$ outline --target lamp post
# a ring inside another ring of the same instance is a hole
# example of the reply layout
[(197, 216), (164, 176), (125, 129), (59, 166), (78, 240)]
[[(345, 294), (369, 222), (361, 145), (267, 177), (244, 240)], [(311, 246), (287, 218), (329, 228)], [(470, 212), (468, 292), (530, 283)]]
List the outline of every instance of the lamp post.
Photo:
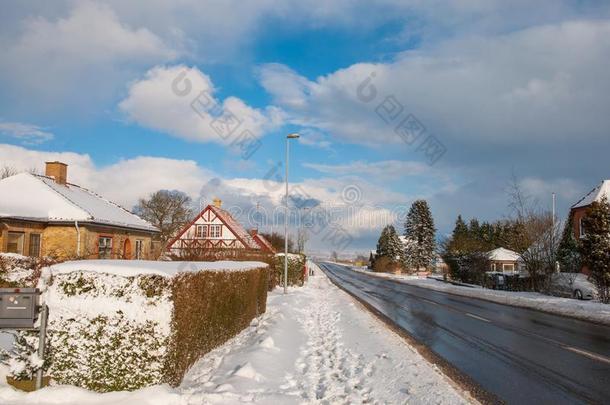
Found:
[(290, 139), (296, 139), (300, 137), (300, 135), (296, 133), (291, 133), (286, 136), (286, 156), (285, 179), (285, 217), (284, 221), (285, 239), (285, 246), (284, 269), (284, 294), (287, 294), (288, 261), (288, 205), (289, 185), (288, 181), (289, 171), (289, 143)]

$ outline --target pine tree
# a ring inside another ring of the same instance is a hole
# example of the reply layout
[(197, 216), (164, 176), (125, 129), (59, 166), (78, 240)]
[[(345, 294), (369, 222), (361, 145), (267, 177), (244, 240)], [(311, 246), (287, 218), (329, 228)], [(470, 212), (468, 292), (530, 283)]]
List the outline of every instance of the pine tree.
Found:
[(588, 267), (594, 281), (598, 288), (599, 295), (602, 302), (606, 303), (610, 302), (610, 206), (605, 196), (598, 202), (593, 202), (587, 211), (583, 221), (583, 225), (585, 232), (581, 245), (581, 252), (583, 263)]
[(392, 263), (402, 263), (404, 259), (404, 248), (398, 234), (393, 226), (390, 225), (386, 227), (387, 229), (387, 248), (386, 255)]
[(387, 246), (388, 234), (388, 226), (384, 227), (378, 240), (376, 252), (376, 257), (380, 257), (387, 256), (387, 252), (388, 248)]
[(571, 212), (564, 226), (561, 240), (558, 247), (557, 256), (559, 262), (561, 271), (566, 272), (575, 273), (580, 271), (582, 264), (579, 250), (580, 248), (579, 244), (574, 235), (573, 228), (573, 213)]
[(428, 268), (434, 260), (436, 243), (435, 240), (435, 228), (432, 216), (428, 205), (425, 200), (417, 200), (412, 205), (406, 218), (404, 234), (408, 241), (405, 251), (405, 260), (407, 265), (416, 270), (423, 268)]

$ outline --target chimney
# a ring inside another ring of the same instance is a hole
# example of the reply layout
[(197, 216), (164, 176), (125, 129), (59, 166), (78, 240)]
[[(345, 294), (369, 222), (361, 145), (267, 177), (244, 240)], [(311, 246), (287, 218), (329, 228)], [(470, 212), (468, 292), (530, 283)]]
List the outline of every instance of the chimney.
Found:
[(214, 198), (213, 203), (216, 208), (221, 208), (222, 204), (222, 200), (218, 198)]
[(53, 177), (56, 183), (60, 184), (65, 185), (67, 181), (67, 164), (57, 161), (53, 161), (51, 162), (45, 162), (46, 167), (45, 168), (45, 175), (49, 177)]
[(255, 236), (257, 235), (258, 231), (259, 230), (255, 228), (250, 230), (250, 235), (254, 237)]

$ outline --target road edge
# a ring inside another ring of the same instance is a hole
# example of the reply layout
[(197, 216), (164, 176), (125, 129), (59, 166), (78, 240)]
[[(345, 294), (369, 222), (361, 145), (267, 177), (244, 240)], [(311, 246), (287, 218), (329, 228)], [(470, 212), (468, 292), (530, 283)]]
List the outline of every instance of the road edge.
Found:
[(379, 311), (371, 305), (344, 288), (339, 284), (318, 265), (332, 283), (339, 289), (347, 294), (366, 309), (406, 342), (411, 347), (427, 361), (438, 368), (438, 370), (458, 391), (464, 395), (467, 400), (485, 405), (490, 404), (505, 404), (501, 399), (485, 390), (476, 382), (471, 378), (460, 371), (450, 363), (438, 355), (425, 345), (397, 325), (388, 317)]
[(362, 273), (397, 283), (403, 284), (422, 289), (445, 293), (455, 296), (464, 297), (497, 304), (534, 311), (556, 316), (603, 326), (610, 326), (610, 321), (603, 321), (605, 320), (587, 318), (583, 316), (573, 315), (537, 308), (525, 305), (519, 305), (498, 300), (491, 299), (487, 297), (481, 297), (458, 293), (458, 292), (432, 288), (427, 288), (427, 287), (411, 283), (406, 280), (402, 280), (390, 277), (386, 277), (380, 274), (354, 269), (350, 266), (344, 265), (342, 266), (347, 267), (352, 271)]

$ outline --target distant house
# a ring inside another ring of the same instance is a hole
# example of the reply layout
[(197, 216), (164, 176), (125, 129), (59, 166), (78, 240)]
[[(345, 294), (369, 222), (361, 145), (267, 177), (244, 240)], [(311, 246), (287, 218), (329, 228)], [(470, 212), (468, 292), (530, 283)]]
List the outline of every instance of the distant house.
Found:
[(518, 272), (521, 259), (521, 257), (518, 253), (511, 250), (500, 247), (493, 250), (487, 253), (488, 258), (490, 263), (490, 271), (507, 273), (505, 272)]
[(68, 182), (67, 164), (59, 162), (46, 162), (45, 176), (28, 173), (22, 173), (0, 180), (0, 251), (37, 257), (42, 256), (52, 256), (60, 258), (80, 257), (84, 258), (143, 259), (151, 258), (153, 253), (153, 241), (159, 234), (158, 228), (114, 203), (89, 190)]
[(571, 213), (573, 216), (573, 228), (574, 236), (578, 239), (584, 237), (585, 233), (582, 223), (583, 218), (587, 210), (593, 202), (600, 201), (603, 196), (606, 196), (610, 201), (610, 180), (604, 180), (571, 207)]
[(169, 253), (179, 256), (187, 254), (195, 254), (206, 250), (227, 249), (243, 249), (269, 253), (275, 253), (273, 246), (264, 237), (255, 230), (248, 232), (233, 218), (229, 212), (221, 208), (223, 202), (219, 199), (215, 199), (212, 205), (207, 206), (188, 224), (181, 230), (175, 238), (168, 243), (167, 249)]

